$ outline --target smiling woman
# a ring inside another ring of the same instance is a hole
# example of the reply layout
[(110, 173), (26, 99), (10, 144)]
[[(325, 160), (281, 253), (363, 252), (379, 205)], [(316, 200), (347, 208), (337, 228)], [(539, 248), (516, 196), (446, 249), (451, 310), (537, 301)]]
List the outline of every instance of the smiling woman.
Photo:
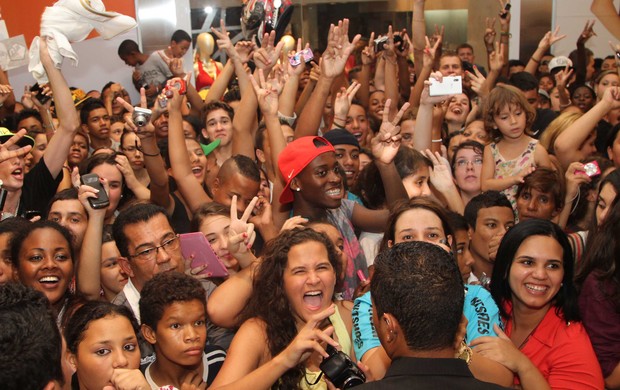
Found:
[[(323, 234), (307, 228), (297, 228), (285, 232), (268, 243), (263, 260), (256, 270), (253, 284), (254, 292), (242, 316), (246, 319), (234, 338), (223, 366), (212, 387), (245, 388), (245, 383), (253, 383), (253, 388), (267, 388), (277, 381), (280, 388), (292, 389), (296, 388), (313, 389), (326, 388), (319, 374), (319, 365), (326, 352), (317, 342), (324, 341), (336, 346), (335, 340), (346, 354), (351, 354), (351, 332), (350, 309), (345, 308), (341, 302), (334, 307), (334, 290), (341, 271), (340, 258), (330, 240)], [(262, 385), (247, 380), (255, 377), (260, 378)]]
[(61, 317), (67, 302), (69, 294), (69, 287), (74, 273), (72, 237), (70, 231), (54, 222), (41, 220), (26, 226), (14, 235), (11, 244), (11, 258), (16, 269), (20, 280), (23, 284), (42, 292), (49, 301), (56, 314)]
[(515, 373), (515, 384), (527, 388), (568, 388), (577, 386), (583, 389), (604, 389), (602, 374), (588, 336), (579, 319), (576, 290), (573, 281), (573, 257), (566, 235), (557, 225), (545, 220), (533, 219), (519, 223), (504, 236), (499, 248), (491, 282), (491, 293), (500, 309), (504, 321), (505, 334), (500, 331), (498, 341), (482, 337), (472, 343), (481, 354), (499, 362)]

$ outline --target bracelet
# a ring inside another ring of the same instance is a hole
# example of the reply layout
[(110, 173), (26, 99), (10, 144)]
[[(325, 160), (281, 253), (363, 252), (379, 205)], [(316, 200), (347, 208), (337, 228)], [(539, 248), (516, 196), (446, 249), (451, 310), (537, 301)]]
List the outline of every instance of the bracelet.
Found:
[(540, 60), (537, 59), (532, 56), (530, 59), (535, 62), (535, 63), (540, 64)]
[(143, 151), (141, 151), (144, 156), (152, 157), (156, 157), (160, 155), (160, 152), (153, 154), (148, 154), (142, 150)]
[(572, 105), (572, 103), (571, 99), (569, 99), (567, 104), (560, 104), (560, 108), (562, 108), (560, 109), (568, 107)]
[(344, 121), (346, 124), (346, 118), (342, 118), (340, 117), (334, 116), (334, 120)]
[(513, 35), (509, 32), (500, 32), (501, 37), (502, 36), (505, 36), (511, 38), (512, 36)]
[(432, 139), (431, 142), (434, 143), (439, 143), (443, 142), (443, 139), (441, 138), (439, 139)]

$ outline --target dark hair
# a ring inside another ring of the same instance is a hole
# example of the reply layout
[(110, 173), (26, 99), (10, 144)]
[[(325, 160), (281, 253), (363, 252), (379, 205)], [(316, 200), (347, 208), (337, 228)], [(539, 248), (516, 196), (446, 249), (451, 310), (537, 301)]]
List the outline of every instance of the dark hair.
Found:
[(128, 239), (124, 231), (126, 226), (143, 222), (147, 222), (156, 216), (160, 214), (164, 216), (172, 226), (170, 219), (165, 209), (160, 206), (148, 203), (140, 203), (132, 206), (121, 212), (115, 220), (112, 226), (112, 233), (120, 253), (124, 257), (129, 256)]
[(574, 84), (569, 87), (570, 97), (572, 99), (577, 89), (582, 88), (586, 88), (591, 94), (593, 99), (596, 100), (596, 94), (593, 88), (588, 85), (584, 83), (580, 83), (582, 84)]
[(224, 94), (223, 99), (222, 97), (223, 102), (228, 103), (238, 101), (242, 100), (241, 99), (241, 93), (240, 88), (236, 86), (231, 88)]
[(501, 316), (506, 319), (510, 318), (503, 304), (512, 300), (512, 292), (509, 282), (510, 271), (516, 253), (525, 240), (534, 236), (542, 236), (551, 237), (556, 240), (563, 250), (563, 262), (564, 274), (561, 286), (553, 301), (553, 305), (556, 309), (556, 314), (563, 316), (565, 322), (580, 320), (577, 302), (577, 292), (573, 282), (574, 270), (574, 261), (571, 247), (566, 235), (558, 225), (547, 220), (537, 219), (530, 219), (517, 224), (506, 233), (501, 242), (498, 250), (492, 276), (490, 287), (491, 294), (499, 308)]
[(606, 142), (605, 154), (609, 159), (609, 155), (607, 151), (607, 148), (613, 148), (614, 143), (620, 131), (620, 122), (613, 127), (608, 136)]
[(78, 347), (81, 342), (84, 338), (84, 334), (88, 329), (91, 322), (110, 316), (119, 316), (127, 318), (131, 324), (133, 329), (137, 335), (139, 331), (139, 326), (133, 314), (130, 309), (124, 306), (102, 301), (88, 301), (74, 311), (73, 315), (69, 319), (65, 328), (64, 333), (67, 345), (67, 349), (74, 354), (77, 353)]
[(370, 161), (359, 173), (353, 189), (351, 190), (360, 197), (365, 207), (375, 210), (383, 207), (386, 202), (386, 198), (385, 189), (382, 182), (379, 171), (374, 161)]
[(401, 179), (403, 179), (410, 175), (415, 174), (421, 167), (425, 166), (431, 168), (433, 167), (432, 162), (420, 152), (414, 149), (407, 147), (400, 147), (394, 159), (397, 171)]
[(475, 51), (474, 50), (473, 46), (467, 43), (463, 43), (459, 45), (458, 45), (456, 49), (457, 54), (459, 50), (462, 49), (467, 48), (473, 51)]
[(0, 368), (0, 382), (3, 388), (9, 389), (32, 390), (41, 390), (51, 381), (57, 381), (64, 385), (64, 379), (61, 364), (61, 336), (49, 303), (45, 296), (41, 292), (17, 283), (0, 284)]
[[(329, 261), (335, 272), (337, 282), (342, 271), (340, 262), (333, 245), (326, 235), (309, 228), (296, 228), (282, 233), (265, 245), (263, 260), (256, 269), (253, 284), (253, 294), (242, 314), (243, 319), (258, 318), (264, 321), (270, 355), (275, 356), (287, 347), (297, 334), (296, 321), (284, 290), (283, 277), (288, 261), (288, 254), (293, 247), (311, 241), (320, 243), (326, 248)], [(282, 375), (280, 379), (272, 388), (285, 389), (297, 388), (300, 380), (305, 372), (302, 363)]]
[[(73, 200), (78, 200), (78, 190), (74, 186), (70, 188), (66, 189), (56, 193), (51, 199), (48, 204), (45, 215), (48, 215), (53, 204), (58, 201)], [(85, 214), (88, 218), (88, 214), (85, 210)]]
[(260, 172), (256, 163), (250, 158), (244, 155), (238, 154), (231, 157), (224, 162), (220, 168), (217, 177), (223, 182), (231, 178), (230, 172), (237, 172), (249, 180), (260, 183)]
[(125, 40), (119, 45), (118, 52), (119, 57), (123, 57), (135, 53), (140, 53), (140, 50), (138, 45), (135, 41), (127, 39), (128, 40)]
[[(568, 222), (568, 226), (578, 223), (586, 216), (590, 202), (588, 199), (588, 192), (599, 187), (599, 183), (604, 177), (604, 175), (599, 175), (591, 178), (591, 182), (585, 182), (579, 186), (579, 194), (576, 199), (572, 201), (571, 207), (572, 207)], [(585, 159), (583, 163), (595, 161), (597, 162), (602, 173), (606, 172), (608, 169), (613, 167), (613, 162), (603, 157), (594, 155)], [(593, 222), (596, 227), (595, 214), (592, 221), (587, 221), (587, 223)]]
[(508, 61), (508, 68), (516, 66), (521, 66), (525, 67), (527, 65), (522, 61), (517, 59), (513, 59)]
[(24, 226), (22, 229), (17, 231), (13, 236), (10, 243), (11, 249), (11, 259), (14, 265), (17, 269), (19, 266), (19, 254), (21, 249), (26, 242), (28, 237), (36, 230), (43, 229), (51, 229), (55, 230), (62, 235), (65, 240), (67, 241), (70, 254), (74, 265), (76, 258), (74, 252), (73, 243), (74, 241), (71, 232), (66, 228), (53, 221), (45, 220), (40, 220)]
[(583, 259), (578, 265), (575, 280), (576, 285), (581, 288), (588, 276), (594, 272), (595, 278), (599, 281), (599, 285), (598, 289), (613, 303), (617, 311), (620, 311), (620, 255), (620, 231), (617, 226), (620, 226), (620, 202), (615, 201), (601, 226), (595, 231), (589, 233), (592, 237), (588, 243), (592, 246), (588, 246)]
[(20, 217), (10, 217), (0, 222), (0, 234), (10, 233), (12, 235), (16, 233), (17, 231), (22, 229), (30, 225), (30, 221), (24, 218)]
[(452, 346), (461, 320), (464, 301), (464, 290), (458, 266), (450, 254), (438, 246), (427, 242), (406, 242), (397, 244), (390, 248), (379, 253), (374, 264), (375, 270), (371, 283), (371, 293), (374, 307), (379, 320), (384, 313), (389, 313), (396, 318), (410, 349), (420, 351), (438, 350)]
[(550, 79), (553, 85), (553, 87), (556, 87), (556, 81), (554, 76), (550, 73), (546, 72), (547, 73), (541, 73), (538, 77), (539, 83), (541, 79), (545, 77)]
[[(34, 118), (40, 122), (42, 124), (43, 124), (43, 120), (41, 115), (37, 110), (24, 108), (24, 109), (17, 113), (14, 120), (15, 122), (16, 130), (20, 130), (17, 127), (20, 121), (30, 118)], [(39, 131), (42, 132), (44, 131)]]
[(470, 227), (475, 231), (478, 214), (480, 209), (495, 207), (507, 207), (513, 210), (509, 201), (503, 193), (491, 190), (482, 193), (472, 198), (465, 208), (464, 215)]
[(203, 305), (206, 314), (206, 293), (200, 282), (195, 278), (179, 272), (163, 272), (155, 275), (153, 278), (146, 282), (141, 292), (139, 306), (141, 323), (146, 325), (155, 330), (164, 313), (165, 309), (175, 302), (186, 302), (197, 300)]
[(172, 41), (179, 43), (184, 41), (188, 41), (191, 42), (192, 40), (189, 34), (183, 30), (180, 29), (175, 31), (172, 35), (171, 40)]
[(538, 167), (536, 170), (523, 178), (523, 182), (519, 184), (516, 197), (519, 198), (523, 192), (532, 189), (551, 195), (555, 205), (554, 210), (560, 210), (564, 207), (566, 189), (565, 188), (565, 182), (558, 172), (552, 169), (544, 167)]
[(447, 219), (451, 228), (454, 233), (458, 232), (463, 231), (467, 232), (469, 228), (469, 225), (467, 221), (464, 216), (456, 212), (447, 209), (446, 213)]
[(196, 211), (195, 209), (192, 219), (190, 223), (190, 232), (200, 232), (200, 227), (206, 218), (213, 216), (224, 216), (230, 218), (230, 209), (218, 203), (214, 202), (210, 202), (201, 205)]
[(184, 116), (183, 117), (183, 121), (187, 122), (191, 126), (195, 133), (197, 137), (196, 139), (198, 139), (198, 137), (201, 133), (202, 126), (200, 122), (200, 118), (194, 115), (186, 115)]
[(399, 201), (394, 205), (390, 214), (383, 238), (379, 250), (384, 250), (388, 248), (388, 241), (395, 243), (395, 233), (396, 224), (402, 214), (410, 210), (421, 209), (429, 211), (435, 214), (441, 221), (445, 236), (453, 236), (453, 232), (445, 211), (443, 207), (429, 198), (423, 197), (417, 197), (407, 201)]
[(510, 84), (516, 87), (524, 92), (532, 90), (538, 90), (539, 83), (535, 76), (528, 72), (523, 71), (515, 73), (510, 76)]
[(80, 118), (81, 124), (86, 125), (91, 111), (102, 108), (107, 110), (103, 100), (99, 99), (91, 98), (86, 100), (83, 105), (80, 111)]

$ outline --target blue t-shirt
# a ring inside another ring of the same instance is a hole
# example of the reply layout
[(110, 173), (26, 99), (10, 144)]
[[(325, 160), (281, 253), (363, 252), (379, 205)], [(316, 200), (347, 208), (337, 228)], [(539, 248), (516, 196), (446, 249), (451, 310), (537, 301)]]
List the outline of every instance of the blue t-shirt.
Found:
[[(479, 285), (465, 285), (465, 298), (464, 302), (463, 313), (468, 320), (466, 335), (466, 341), (468, 344), (475, 339), (482, 336), (498, 336), (493, 329), (493, 324), (501, 325), (498, 308), (488, 291)], [(368, 292), (355, 300), (352, 311), (353, 333), (353, 344), (356, 358), (360, 360), (367, 351), (373, 348), (380, 346), (380, 342), (372, 320), (372, 305), (370, 292)]]

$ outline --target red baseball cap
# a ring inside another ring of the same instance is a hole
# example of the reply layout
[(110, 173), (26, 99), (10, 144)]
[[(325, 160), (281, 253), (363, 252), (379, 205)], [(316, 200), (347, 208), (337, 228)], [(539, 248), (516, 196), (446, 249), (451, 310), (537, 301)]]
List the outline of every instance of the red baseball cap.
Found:
[(278, 166), (283, 177), (286, 181), (283, 191), (280, 197), (280, 203), (284, 204), (292, 202), (294, 198), (290, 185), (293, 179), (309, 164), (318, 156), (324, 153), (331, 152), (335, 152), (334, 147), (325, 138), (316, 136), (306, 136), (296, 139), (288, 144), (280, 154), (278, 161)]

